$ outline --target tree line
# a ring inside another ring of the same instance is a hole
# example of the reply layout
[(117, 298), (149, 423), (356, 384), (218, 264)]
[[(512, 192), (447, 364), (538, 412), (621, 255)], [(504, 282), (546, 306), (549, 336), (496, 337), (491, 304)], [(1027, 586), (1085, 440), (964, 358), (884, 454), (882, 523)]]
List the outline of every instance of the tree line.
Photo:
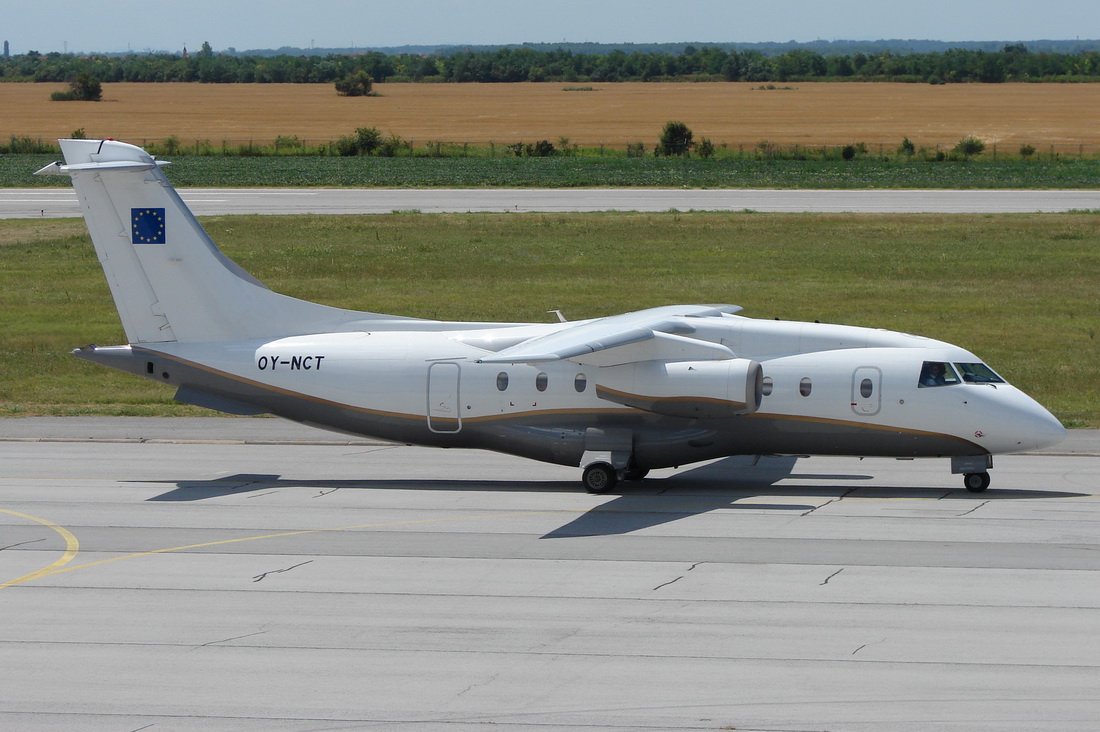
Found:
[(309, 83), (332, 83), (362, 71), (374, 81), (495, 82), (549, 81), (568, 82), (668, 81), (675, 80), (769, 82), (810, 81), (890, 81), (932, 83), (1035, 81), (1100, 81), (1100, 53), (1092, 50), (1073, 53), (1031, 53), (1024, 44), (1009, 44), (995, 52), (958, 48), (940, 52), (904, 54), (890, 52), (825, 55), (801, 48), (770, 57), (759, 52), (688, 47), (681, 53), (633, 53), (583, 54), (563, 49), (549, 51), (517, 48), (424, 55), (371, 52), (359, 54), (257, 56), (216, 54), (207, 42), (194, 54), (75, 55), (53, 52), (41, 55), (35, 51), (0, 59), (0, 81), (69, 82), (82, 73), (101, 82)]

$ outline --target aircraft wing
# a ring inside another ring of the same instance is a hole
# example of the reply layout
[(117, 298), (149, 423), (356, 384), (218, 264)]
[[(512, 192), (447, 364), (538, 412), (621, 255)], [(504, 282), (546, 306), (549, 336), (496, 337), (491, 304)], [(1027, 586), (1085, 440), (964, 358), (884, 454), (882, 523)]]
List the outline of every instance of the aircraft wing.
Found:
[(648, 360), (717, 360), (735, 357), (731, 350), (719, 344), (684, 337), (697, 329), (690, 323), (691, 318), (716, 317), (740, 311), (740, 307), (731, 305), (697, 306), (660, 307), (578, 323), (550, 334), (533, 338), (479, 359), (481, 363), (535, 363), (568, 359), (585, 365), (608, 366)]

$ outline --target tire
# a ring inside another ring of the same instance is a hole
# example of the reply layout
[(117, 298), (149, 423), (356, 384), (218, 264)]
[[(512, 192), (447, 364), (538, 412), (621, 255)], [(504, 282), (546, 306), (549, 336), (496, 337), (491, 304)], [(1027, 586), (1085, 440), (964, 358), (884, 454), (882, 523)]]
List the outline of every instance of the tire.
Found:
[(978, 493), (985, 491), (990, 484), (990, 477), (988, 473), (984, 472), (980, 473), (972, 473), (964, 475), (964, 485), (969, 492)]
[(583, 486), (588, 493), (595, 494), (601, 494), (613, 489), (617, 482), (617, 475), (614, 467), (606, 463), (595, 463), (585, 468), (582, 478)]

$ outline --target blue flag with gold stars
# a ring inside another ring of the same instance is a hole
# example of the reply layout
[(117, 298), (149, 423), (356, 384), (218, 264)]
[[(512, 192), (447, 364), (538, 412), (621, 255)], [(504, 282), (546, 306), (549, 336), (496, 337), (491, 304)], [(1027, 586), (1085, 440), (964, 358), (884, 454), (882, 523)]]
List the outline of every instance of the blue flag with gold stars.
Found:
[(165, 213), (165, 208), (131, 208), (131, 215), (132, 244), (166, 244)]

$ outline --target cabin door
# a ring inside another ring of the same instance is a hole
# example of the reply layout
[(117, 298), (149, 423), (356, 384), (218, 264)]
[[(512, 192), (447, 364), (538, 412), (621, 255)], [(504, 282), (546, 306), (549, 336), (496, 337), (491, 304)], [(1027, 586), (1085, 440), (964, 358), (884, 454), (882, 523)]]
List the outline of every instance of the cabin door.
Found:
[(855, 370), (852, 379), (851, 408), (857, 415), (870, 416), (878, 413), (881, 405), (881, 371), (875, 367), (860, 367)]
[(455, 433), (461, 430), (461, 414), (459, 408), (459, 396), (460, 366), (455, 362), (439, 362), (431, 364), (428, 374), (427, 401), (427, 418), (429, 430), (439, 433)]

